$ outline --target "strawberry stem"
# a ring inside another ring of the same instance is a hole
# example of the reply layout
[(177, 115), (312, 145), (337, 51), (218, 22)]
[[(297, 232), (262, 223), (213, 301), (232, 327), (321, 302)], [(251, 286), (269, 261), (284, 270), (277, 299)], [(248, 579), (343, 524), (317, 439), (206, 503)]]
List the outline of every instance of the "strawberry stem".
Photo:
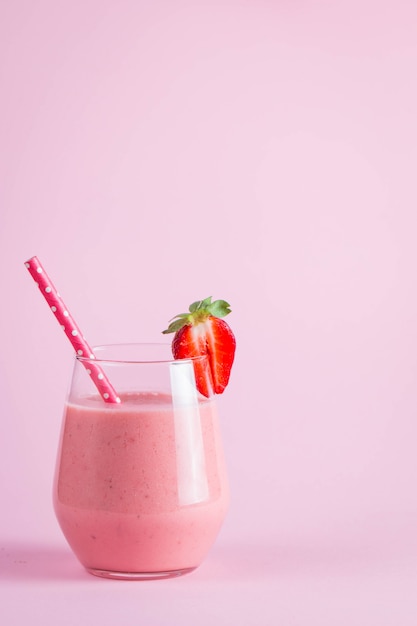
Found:
[(205, 321), (210, 316), (222, 318), (229, 314), (231, 312), (230, 305), (224, 300), (217, 300), (213, 302), (211, 296), (206, 299), (194, 302), (189, 307), (189, 313), (185, 313), (177, 315), (173, 318), (167, 329), (163, 331), (163, 334), (174, 333), (176, 332), (186, 325), (195, 325)]

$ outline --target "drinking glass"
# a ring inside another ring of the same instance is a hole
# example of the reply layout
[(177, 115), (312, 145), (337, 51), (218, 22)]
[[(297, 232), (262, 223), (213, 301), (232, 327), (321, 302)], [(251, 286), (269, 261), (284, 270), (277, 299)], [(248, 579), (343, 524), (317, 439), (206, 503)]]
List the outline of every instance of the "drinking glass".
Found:
[(214, 542), (227, 513), (229, 493), (215, 398), (211, 391), (206, 398), (198, 390), (195, 373), (205, 375), (210, 389), (210, 371), (206, 356), (182, 360), (172, 360), (169, 344), (124, 344), (94, 348), (94, 363), (99, 365), (116, 390), (121, 400), (120, 404), (104, 402), (88, 374), (89, 359), (76, 355), (71, 383), (65, 407), (54, 481), (54, 508), (62, 532), (79, 561), (92, 574), (108, 578), (127, 579), (153, 579), (173, 577), (190, 572), (200, 565)]

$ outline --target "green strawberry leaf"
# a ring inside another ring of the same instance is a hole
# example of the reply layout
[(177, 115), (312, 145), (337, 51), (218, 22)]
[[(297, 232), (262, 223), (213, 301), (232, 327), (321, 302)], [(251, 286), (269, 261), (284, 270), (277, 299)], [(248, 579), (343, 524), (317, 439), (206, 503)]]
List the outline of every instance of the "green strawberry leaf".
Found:
[(208, 309), (208, 308), (211, 304), (212, 297), (211, 296), (205, 299), (201, 302), (201, 309)]
[(176, 332), (182, 328), (183, 326), (187, 324), (186, 316), (180, 316), (179, 318), (171, 322), (166, 330), (162, 331), (163, 334), (175, 333)]
[(196, 301), (190, 305), (189, 310), (191, 313), (195, 312), (201, 306), (201, 302), (203, 301)]
[(216, 317), (222, 318), (229, 314), (231, 311), (229, 303), (223, 300), (215, 300), (208, 308), (210, 314)]

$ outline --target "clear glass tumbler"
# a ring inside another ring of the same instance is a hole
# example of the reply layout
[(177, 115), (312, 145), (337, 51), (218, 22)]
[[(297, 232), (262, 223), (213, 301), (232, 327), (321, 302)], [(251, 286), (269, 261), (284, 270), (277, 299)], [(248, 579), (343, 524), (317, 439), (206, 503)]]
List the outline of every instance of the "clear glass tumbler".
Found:
[(210, 380), (207, 358), (172, 360), (169, 346), (161, 344), (128, 344), (98, 347), (94, 350), (95, 358), (120, 396), (121, 404), (110, 404), (103, 401), (86, 372), (89, 359), (77, 356), (64, 414), (54, 482), (54, 508), (60, 527), (75, 555), (90, 573), (104, 577), (122, 579), (152, 579), (172, 577), (190, 572), (201, 564), (217, 536), (227, 512), (229, 497), (227, 478), (215, 400), (212, 393), (206, 398), (197, 390), (195, 372), (205, 372)]

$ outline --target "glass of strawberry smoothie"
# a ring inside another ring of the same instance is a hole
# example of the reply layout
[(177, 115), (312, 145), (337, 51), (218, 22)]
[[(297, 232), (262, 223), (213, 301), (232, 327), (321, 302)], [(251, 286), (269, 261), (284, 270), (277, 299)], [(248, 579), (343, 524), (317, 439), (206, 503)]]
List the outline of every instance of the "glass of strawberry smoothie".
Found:
[[(62, 531), (77, 558), (90, 573), (107, 578), (128, 579), (154, 579), (172, 577), (190, 572), (202, 563), (219, 532), (228, 508), (229, 492), (215, 400), (210, 385), (210, 370), (205, 356), (173, 361), (169, 344), (128, 344), (99, 347), (94, 350), (95, 359), (116, 389), (121, 400), (120, 404), (104, 402), (88, 374), (89, 359), (77, 356), (64, 414), (54, 482), (54, 508)], [(208, 398), (197, 390), (195, 371), (207, 373)]]

